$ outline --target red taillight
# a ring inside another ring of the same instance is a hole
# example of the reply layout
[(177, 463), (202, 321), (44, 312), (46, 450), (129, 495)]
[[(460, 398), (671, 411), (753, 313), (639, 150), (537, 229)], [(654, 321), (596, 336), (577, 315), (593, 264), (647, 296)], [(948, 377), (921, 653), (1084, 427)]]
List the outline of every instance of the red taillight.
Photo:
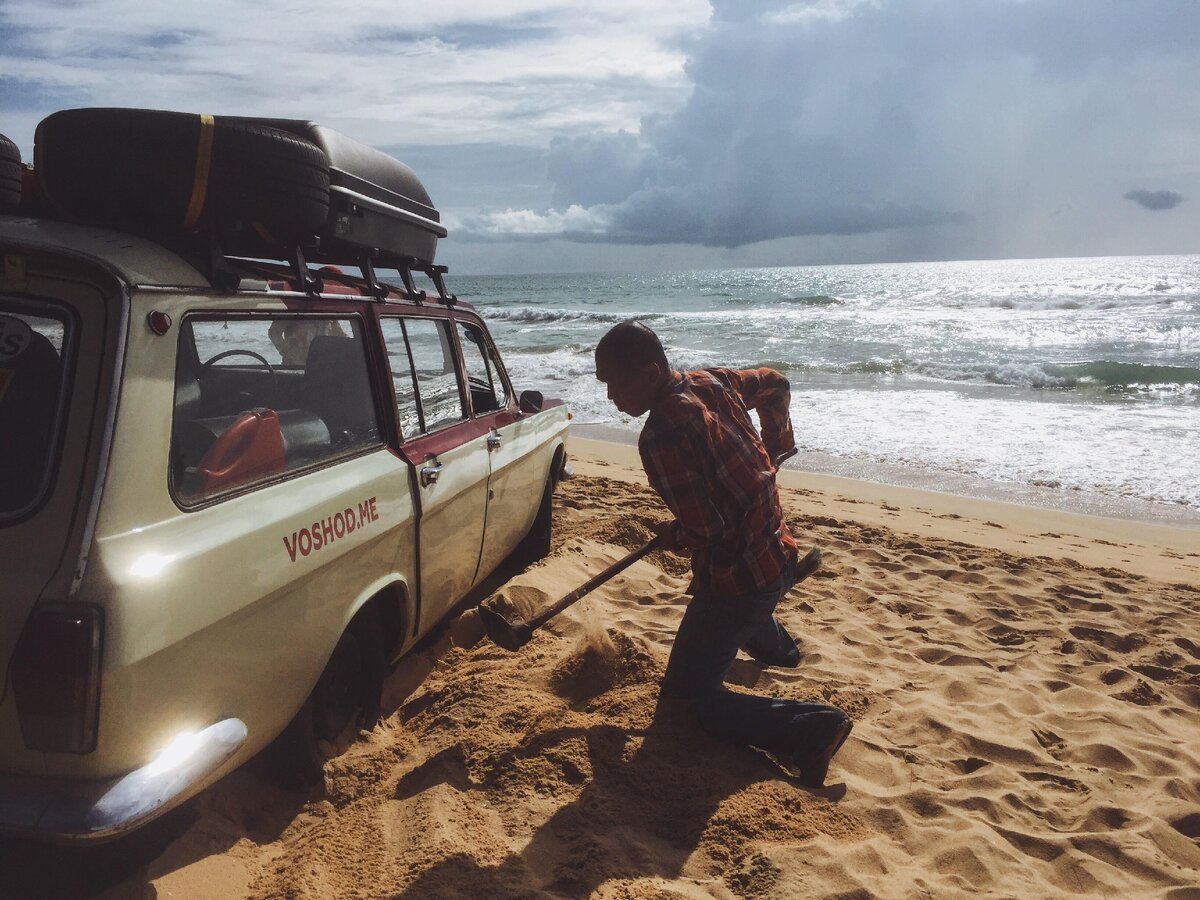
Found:
[(79, 753), (88, 752), (95, 748), (101, 623), (100, 611), (92, 607), (58, 606), (38, 610), (26, 625), (13, 656), (11, 678), (24, 743), (31, 749)]

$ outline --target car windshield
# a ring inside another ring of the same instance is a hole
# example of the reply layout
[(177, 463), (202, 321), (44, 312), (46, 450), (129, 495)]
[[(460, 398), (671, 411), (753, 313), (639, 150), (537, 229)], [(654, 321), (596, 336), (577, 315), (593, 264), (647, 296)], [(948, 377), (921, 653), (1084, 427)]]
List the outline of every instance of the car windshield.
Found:
[(45, 495), (55, 468), (65, 381), (64, 374), (69, 355), (63, 350), (70, 345), (71, 333), (68, 317), (55, 307), (24, 302), (14, 298), (0, 297), (0, 522), (21, 517), (34, 509)]

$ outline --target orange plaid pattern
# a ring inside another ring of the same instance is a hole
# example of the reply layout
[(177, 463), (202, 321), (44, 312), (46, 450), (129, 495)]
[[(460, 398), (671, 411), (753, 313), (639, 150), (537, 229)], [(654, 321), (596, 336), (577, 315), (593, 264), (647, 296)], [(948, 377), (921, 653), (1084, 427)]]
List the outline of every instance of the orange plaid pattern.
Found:
[[(789, 417), (790, 387), (785, 377), (770, 368), (746, 370), (712, 369), (679, 373), (651, 408), (639, 440), (639, 452), (650, 483), (678, 520), (678, 543), (692, 550), (693, 587), (735, 596), (759, 591), (777, 580), (788, 559), (796, 554), (796, 544), (783, 521), (772, 459), (795, 445)], [(762, 428), (761, 438), (747, 411), (757, 410)]]

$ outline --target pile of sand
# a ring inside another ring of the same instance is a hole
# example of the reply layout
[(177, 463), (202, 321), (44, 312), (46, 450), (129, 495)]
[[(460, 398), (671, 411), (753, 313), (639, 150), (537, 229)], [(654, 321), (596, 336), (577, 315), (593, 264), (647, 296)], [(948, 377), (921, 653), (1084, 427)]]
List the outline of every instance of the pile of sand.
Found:
[[(803, 639), (804, 661), (797, 670), (763, 670), (743, 659), (730, 677), (742, 689), (836, 703), (856, 717), (855, 731), (832, 766), (825, 790), (804, 790), (759, 752), (717, 744), (669, 705), (656, 714), (657, 686), (685, 599), (686, 576), (678, 559), (641, 561), (548, 625), (520, 653), (505, 653), (460, 621), (400, 667), (388, 688), (396, 711), (327, 770), (325, 794), (306, 798), (273, 789), (251, 771), (240, 771), (203, 794), (165, 851), (123, 879), (110, 896), (254, 897), (568, 897), (1021, 896), (1200, 897), (1200, 581), (1189, 576), (1199, 557), (1182, 552), (1164, 580), (1122, 569), (1151, 566), (1131, 540), (1097, 548), (1095, 540), (1039, 520), (1043, 538), (991, 507), (985, 515), (912, 507), (798, 488), (784, 492), (789, 521), (801, 540), (820, 543), (825, 567), (784, 599), (779, 615)], [(649, 538), (649, 524), (662, 516), (657, 499), (616, 465), (562, 486), (553, 556), (504, 585), (505, 600), (524, 614), (551, 602)]]

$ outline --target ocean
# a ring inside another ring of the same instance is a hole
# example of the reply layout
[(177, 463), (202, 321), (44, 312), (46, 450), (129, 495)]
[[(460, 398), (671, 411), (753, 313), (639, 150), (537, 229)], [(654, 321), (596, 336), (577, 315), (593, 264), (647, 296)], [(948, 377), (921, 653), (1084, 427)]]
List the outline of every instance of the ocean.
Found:
[(642, 422), (617, 412), (594, 377), (592, 351), (605, 330), (625, 319), (639, 319), (658, 332), (675, 368), (771, 366), (786, 374), (792, 385), (792, 419), (800, 453), (788, 466), (888, 483), (1153, 522), (1200, 525), (1200, 256), (1146, 256), (732, 269), (638, 274), (451, 276), (450, 288), (477, 308), (491, 327), (517, 389), (533, 388), (568, 402), (576, 434), (633, 441)]

